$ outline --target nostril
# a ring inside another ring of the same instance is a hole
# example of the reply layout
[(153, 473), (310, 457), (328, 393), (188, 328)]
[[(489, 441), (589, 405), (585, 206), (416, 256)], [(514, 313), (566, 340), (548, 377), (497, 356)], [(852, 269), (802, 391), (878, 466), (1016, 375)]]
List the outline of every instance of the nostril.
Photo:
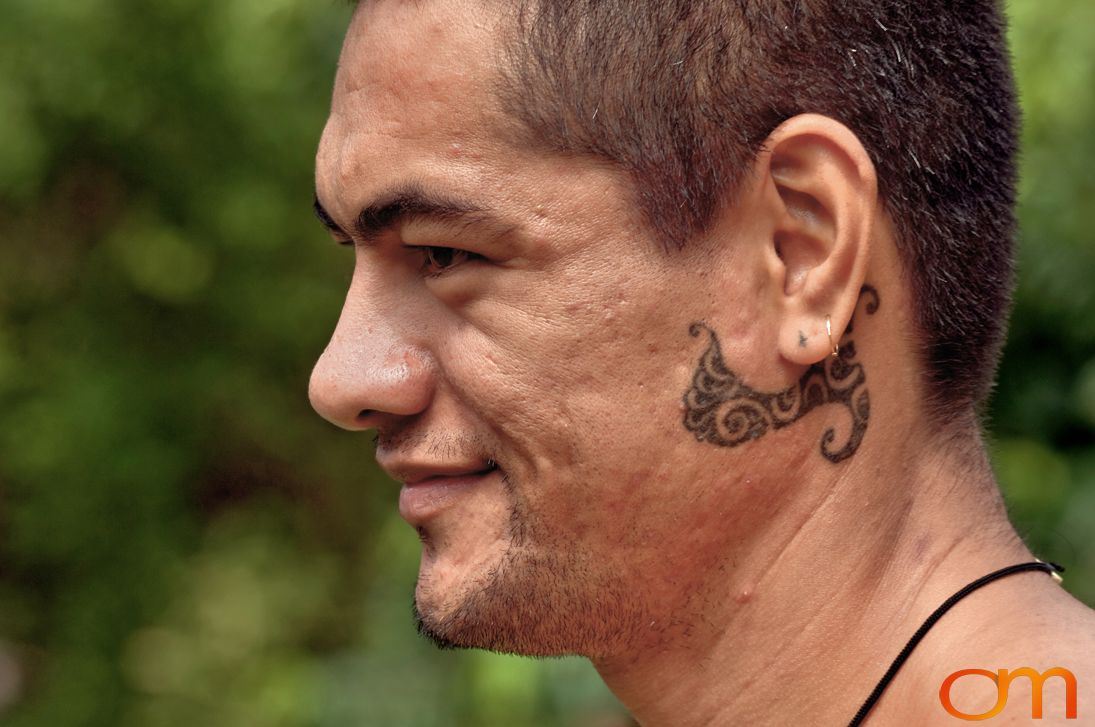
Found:
[(375, 412), (375, 410), (369, 409), (362, 409), (357, 416), (358, 420), (364, 420), (372, 416)]

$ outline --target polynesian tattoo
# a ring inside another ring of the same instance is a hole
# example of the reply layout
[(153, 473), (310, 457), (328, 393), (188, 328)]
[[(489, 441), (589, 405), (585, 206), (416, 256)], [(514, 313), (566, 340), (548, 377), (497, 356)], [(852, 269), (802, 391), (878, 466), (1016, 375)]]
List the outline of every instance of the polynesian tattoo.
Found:
[[(758, 391), (747, 385), (738, 374), (727, 367), (715, 332), (701, 321), (690, 326), (690, 336), (698, 337), (707, 332), (710, 345), (700, 358), (692, 382), (683, 399), (685, 407), (684, 426), (700, 441), (723, 447), (734, 447), (759, 438), (771, 431), (790, 426), (821, 405), (836, 404), (846, 407), (851, 415), (851, 432), (843, 446), (834, 449), (835, 428), (827, 428), (820, 441), (820, 452), (831, 462), (838, 463), (852, 456), (858, 449), (866, 432), (870, 415), (870, 399), (863, 365), (857, 361), (854, 340), (842, 344), (836, 356), (829, 356), (809, 368), (795, 385), (778, 392)], [(870, 286), (863, 286), (857, 306), (863, 303), (866, 314), (872, 315), (878, 310), (880, 300), (877, 290)], [(846, 336), (853, 333), (854, 315), (846, 330)]]

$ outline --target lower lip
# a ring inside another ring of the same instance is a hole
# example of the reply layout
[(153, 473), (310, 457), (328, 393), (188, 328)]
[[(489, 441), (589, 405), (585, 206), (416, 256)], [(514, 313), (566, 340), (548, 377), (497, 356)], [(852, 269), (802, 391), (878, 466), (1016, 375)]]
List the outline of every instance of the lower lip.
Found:
[(400, 491), (399, 502), (399, 510), (401, 517), (413, 526), (419, 526), (431, 519), (451, 504), (453, 500), (467, 493), (492, 475), (494, 471), (455, 476), (443, 476), (433, 477), (411, 484), (405, 484)]

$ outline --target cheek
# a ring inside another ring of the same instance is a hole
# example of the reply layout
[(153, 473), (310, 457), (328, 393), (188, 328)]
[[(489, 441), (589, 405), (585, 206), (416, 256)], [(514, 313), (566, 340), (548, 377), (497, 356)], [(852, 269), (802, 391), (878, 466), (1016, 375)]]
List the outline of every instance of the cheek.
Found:
[(696, 459), (695, 445), (682, 425), (681, 401), (698, 355), (687, 329), (695, 313), (674, 309), (650, 275), (609, 284), (606, 271), (599, 276), (556, 275), (550, 288), (540, 289), (531, 275), (515, 290), (465, 310), (459, 337), (448, 356), (448, 375), (463, 402), (520, 461), (521, 476), (533, 479), (533, 497), (548, 484), (561, 495), (558, 502), (544, 503), (580, 528), (602, 528), (613, 516), (622, 521), (620, 538), (637, 514), (671, 506), (667, 498), (679, 497), (679, 490), (689, 484), (681, 476)]

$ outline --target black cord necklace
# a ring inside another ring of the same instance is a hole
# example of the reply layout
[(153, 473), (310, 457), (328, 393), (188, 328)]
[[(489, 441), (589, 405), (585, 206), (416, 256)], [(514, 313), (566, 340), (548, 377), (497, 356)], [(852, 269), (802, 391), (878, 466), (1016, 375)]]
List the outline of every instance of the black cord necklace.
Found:
[(941, 617), (959, 601), (971, 593), (993, 581), (1019, 572), (1039, 570), (1059, 578), (1058, 574), (1064, 572), (1064, 568), (1054, 563), (1035, 561), (1011, 566), (995, 571), (972, 582), (954, 594), (941, 604), (923, 623), (906, 644), (854, 716), (848, 727), (859, 727), (880, 698), (883, 692), (908, 658), (913, 650)]

